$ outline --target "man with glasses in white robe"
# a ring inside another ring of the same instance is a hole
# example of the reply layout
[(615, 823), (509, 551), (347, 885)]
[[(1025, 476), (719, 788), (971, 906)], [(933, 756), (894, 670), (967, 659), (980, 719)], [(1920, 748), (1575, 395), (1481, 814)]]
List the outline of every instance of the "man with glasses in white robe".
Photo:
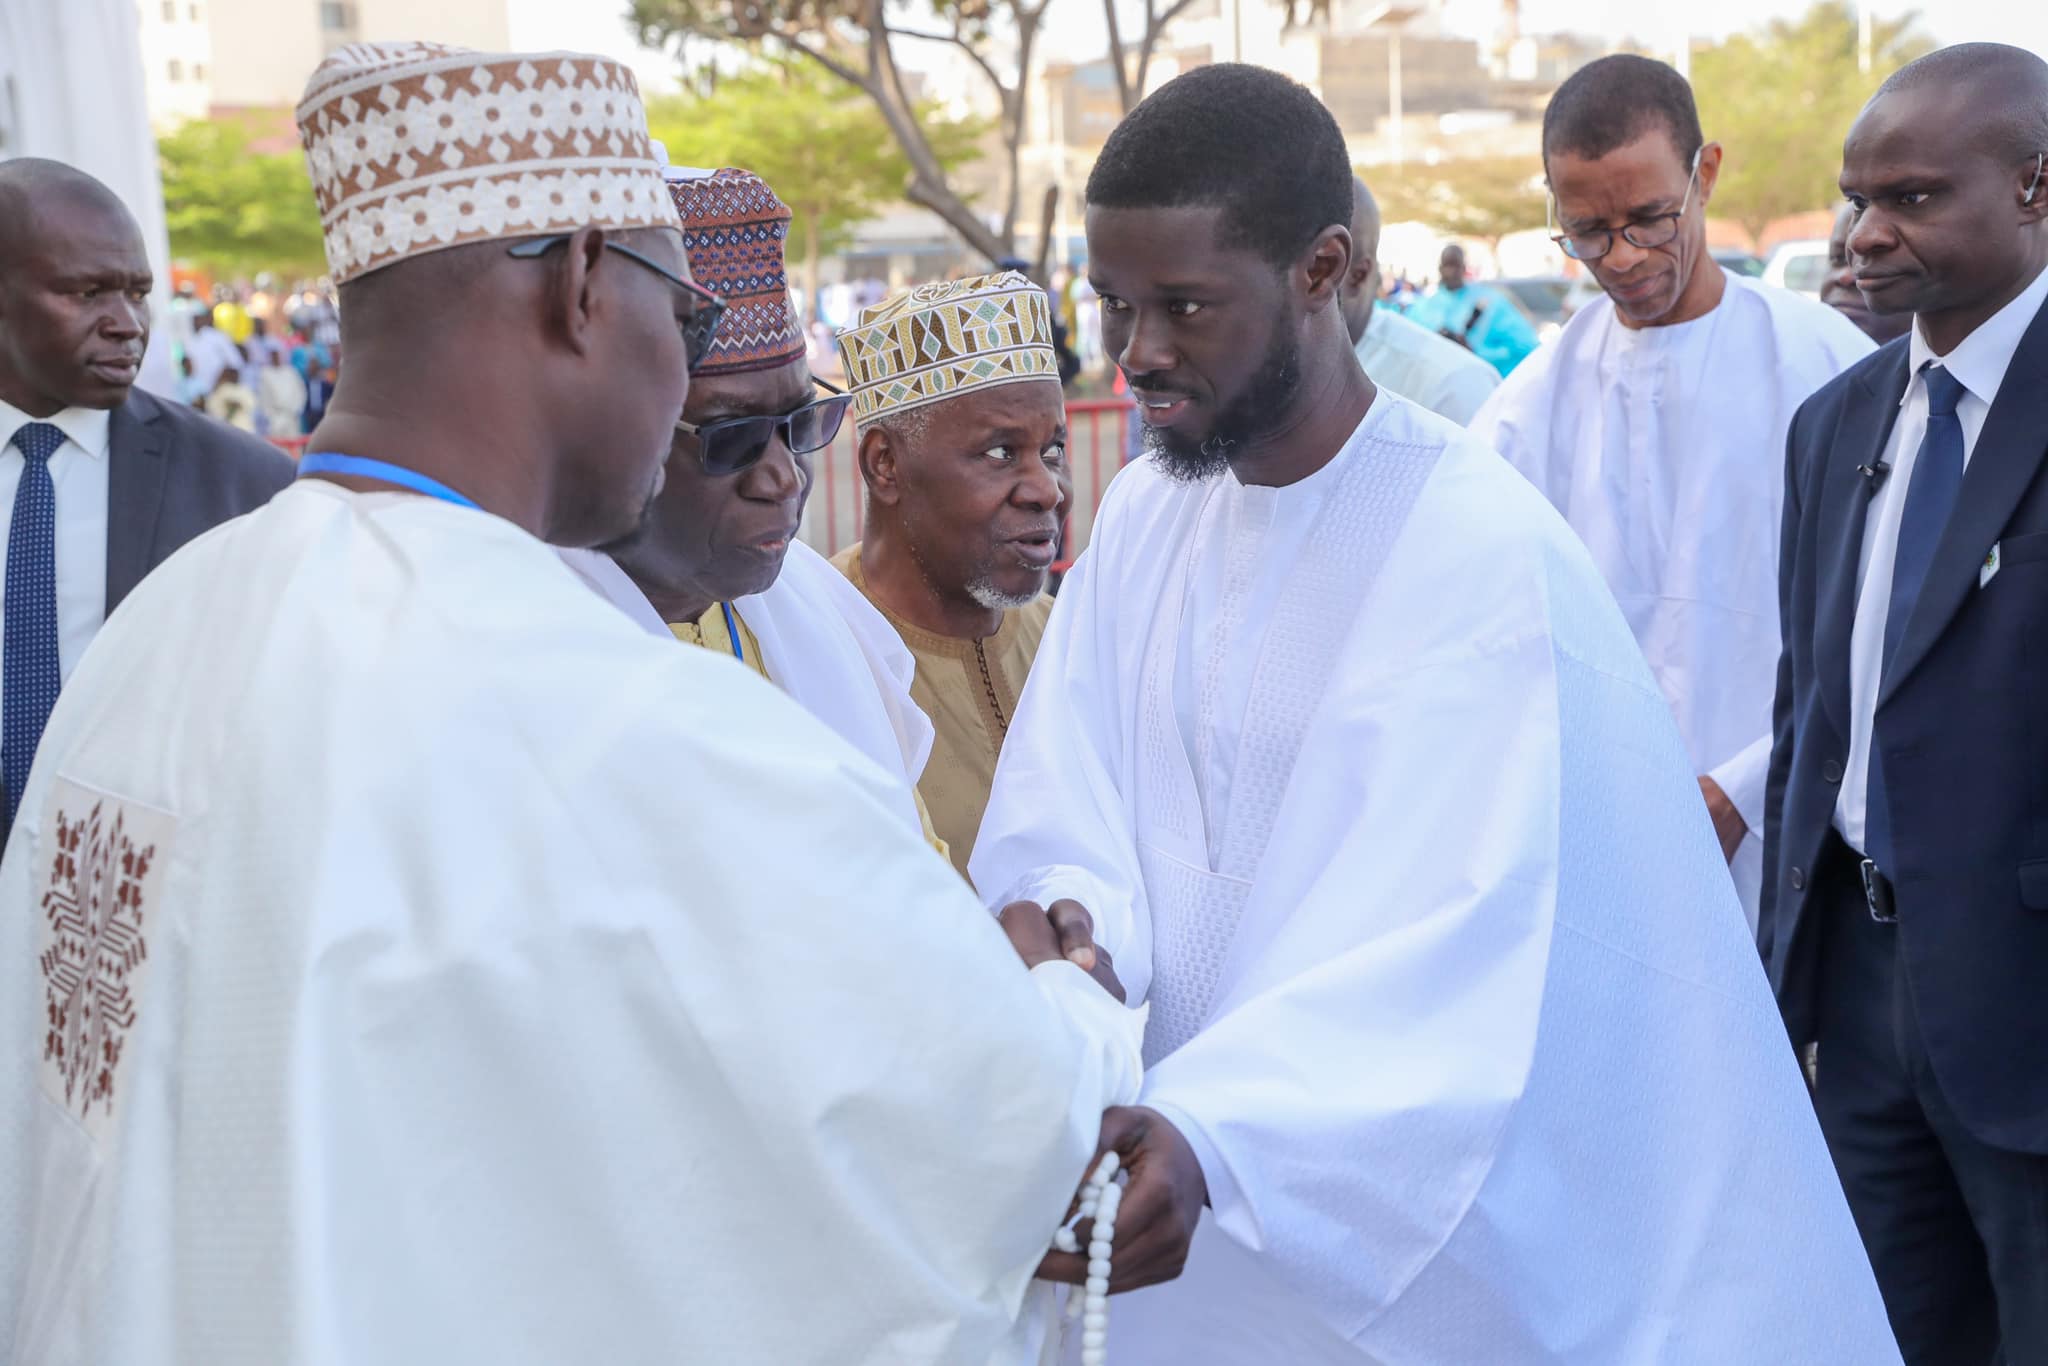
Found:
[(1723, 269), (1706, 251), (1705, 216), (1722, 164), (1721, 146), (1704, 142), (1691, 90), (1675, 69), (1647, 58), (1623, 54), (1591, 63), (1560, 87), (1545, 113), (1543, 144), (1560, 248), (1589, 269), (1606, 294), (1577, 313), (1557, 340), (1526, 360), (1472, 419), (1471, 430), (1528, 477), (1585, 541), (1670, 702), (1752, 929), (1761, 888), (1764, 795), (1779, 642), (1776, 565), (1788, 425), (1805, 398), (1874, 348), (1833, 308)]

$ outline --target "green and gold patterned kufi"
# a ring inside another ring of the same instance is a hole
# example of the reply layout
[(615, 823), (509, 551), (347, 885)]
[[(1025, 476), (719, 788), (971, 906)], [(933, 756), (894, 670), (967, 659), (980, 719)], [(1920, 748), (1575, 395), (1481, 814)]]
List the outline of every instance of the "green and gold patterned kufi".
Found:
[(1059, 380), (1047, 295), (1020, 273), (1006, 272), (946, 283), (919, 286), (862, 311), (857, 321), (837, 337), (837, 345), (854, 398), (854, 416), (859, 423), (986, 388), (1033, 380)]

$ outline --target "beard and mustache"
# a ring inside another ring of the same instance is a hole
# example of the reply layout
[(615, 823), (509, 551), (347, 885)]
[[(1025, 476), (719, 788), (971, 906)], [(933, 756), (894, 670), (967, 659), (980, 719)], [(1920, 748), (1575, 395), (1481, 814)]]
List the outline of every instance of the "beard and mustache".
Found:
[[(1199, 482), (1224, 472), (1248, 449), (1282, 425), (1303, 381), (1300, 339), (1284, 313), (1277, 317), (1264, 358), (1239, 395), (1221, 410), (1207, 435), (1198, 439), (1174, 430), (1145, 426), (1143, 433), (1144, 454), (1169, 476), (1179, 482)], [(1171, 391), (1170, 376), (1144, 373), (1126, 376), (1132, 388)]]

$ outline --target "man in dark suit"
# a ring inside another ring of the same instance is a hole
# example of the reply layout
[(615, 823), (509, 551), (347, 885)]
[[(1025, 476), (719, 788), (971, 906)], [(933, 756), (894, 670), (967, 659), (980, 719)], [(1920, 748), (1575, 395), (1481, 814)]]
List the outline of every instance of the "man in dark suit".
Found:
[(1814, 1043), (1815, 1104), (1908, 1363), (2048, 1363), (2048, 679), (2048, 120), (2048, 64), (2016, 48), (1976, 43), (1945, 49), (1902, 69), (1869, 103), (1846, 139), (1841, 185), (1857, 215), (1847, 244), (1858, 287), (1874, 312), (1913, 315), (1914, 327), (1810, 398), (1791, 426), (1780, 582), (1783, 641), (1767, 808), (1761, 946), (1795, 1044)]
[(266, 501), (293, 476), (292, 463), (268, 444), (133, 388), (148, 338), (151, 273), (140, 230), (122, 203), (98, 181), (60, 163), (23, 158), (0, 163), (0, 514), (5, 520), (4, 620), (0, 624), (0, 777), (4, 784), (4, 836), (56, 693), (106, 617), (150, 570), (191, 538)]

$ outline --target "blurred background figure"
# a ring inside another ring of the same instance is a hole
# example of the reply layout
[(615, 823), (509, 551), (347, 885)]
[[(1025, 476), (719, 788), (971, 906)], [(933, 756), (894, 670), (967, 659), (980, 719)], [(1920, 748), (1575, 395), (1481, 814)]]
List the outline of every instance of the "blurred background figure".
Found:
[(268, 360), (258, 373), (257, 393), (259, 428), (263, 435), (273, 438), (295, 438), (303, 434), (302, 424), (309, 397), (306, 380), (289, 362), (285, 349), (281, 344), (274, 344)]
[(1532, 324), (1503, 292), (1468, 278), (1465, 248), (1454, 243), (1445, 246), (1440, 257), (1438, 285), (1413, 303), (1408, 315), (1412, 320), (1478, 355), (1505, 377), (1539, 345)]
[(1822, 301), (1840, 312), (1877, 344), (1882, 345), (1906, 334), (1913, 327), (1910, 313), (1881, 314), (1873, 311), (1855, 285), (1855, 272), (1847, 252), (1847, 241), (1855, 219), (1853, 207), (1845, 203), (1837, 212), (1828, 245), (1828, 273), (1820, 295)]
[(252, 434), (258, 431), (257, 399), (254, 391), (242, 381), (241, 365), (229, 365), (203, 401), (202, 408), (207, 415), (223, 423)]
[(1461, 425), (1468, 424), (1500, 382), (1499, 373), (1472, 352), (1409, 320), (1393, 308), (1377, 308), (1381, 274), (1377, 258), (1380, 235), (1380, 210), (1364, 180), (1354, 177), (1353, 262), (1339, 292), (1347, 331), (1368, 376), (1376, 383)]

